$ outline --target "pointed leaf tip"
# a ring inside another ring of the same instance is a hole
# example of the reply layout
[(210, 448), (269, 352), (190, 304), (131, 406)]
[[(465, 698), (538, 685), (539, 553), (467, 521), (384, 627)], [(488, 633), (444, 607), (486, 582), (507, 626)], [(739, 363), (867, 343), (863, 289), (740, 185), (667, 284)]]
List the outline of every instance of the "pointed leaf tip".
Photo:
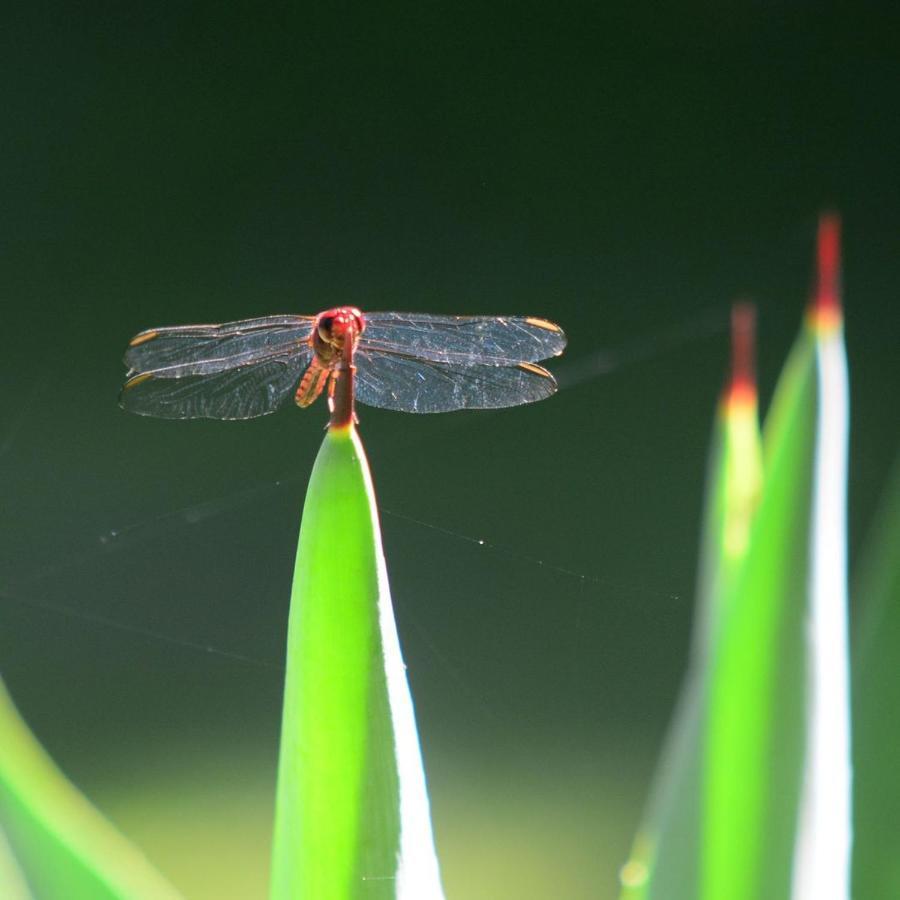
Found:
[(752, 404), (756, 402), (756, 388), (754, 359), (755, 349), (756, 307), (748, 301), (739, 301), (734, 304), (731, 317), (732, 351), (731, 378), (726, 393), (726, 402), (730, 405)]
[(841, 301), (841, 218), (836, 212), (825, 212), (820, 216), (817, 243), (817, 275), (815, 292), (811, 304), (811, 317), (816, 330), (830, 330), (840, 325), (842, 316)]
[[(360, 897), (400, 900), (444, 900), (434, 845), (425, 777), (410, 692), (394, 620), (374, 491), (362, 444), (352, 418), (329, 427), (316, 460), (304, 504), (292, 591), (270, 886), (270, 900), (343, 900)], [(351, 373), (345, 368), (339, 375), (338, 383)], [(339, 538), (339, 556), (336, 560), (336, 534)]]

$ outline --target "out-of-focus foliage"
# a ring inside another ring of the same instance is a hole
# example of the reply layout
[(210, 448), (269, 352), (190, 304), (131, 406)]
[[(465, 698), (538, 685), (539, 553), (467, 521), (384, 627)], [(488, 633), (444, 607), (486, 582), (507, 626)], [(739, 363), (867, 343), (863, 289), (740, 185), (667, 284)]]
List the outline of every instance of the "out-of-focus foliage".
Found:
[(669, 734), (642, 829), (636, 839), (632, 855), (622, 872), (625, 898), (658, 896), (657, 885), (663, 885), (671, 898), (692, 898), (698, 889), (700, 857), (696, 850), (701, 840), (703, 781), (703, 728), (708, 691), (710, 657), (724, 612), (722, 604), (746, 556), (751, 526), (756, 513), (762, 477), (762, 451), (755, 386), (751, 367), (754, 315), (751, 306), (736, 306), (733, 317), (734, 343), (733, 375), (716, 414), (707, 478), (709, 484), (704, 515), (698, 585), (698, 605), (691, 668)]
[[(716, 425), (698, 591), (698, 621), (693, 664), (662, 760), (645, 823), (623, 872), (624, 897), (753, 900), (757, 897), (806, 899), (849, 896), (850, 798), (848, 667), (846, 631), (846, 491), (847, 385), (839, 300), (839, 224), (835, 216), (823, 216), (819, 233), (819, 276), (816, 296), (779, 382), (764, 429), (761, 484), (756, 430), (755, 394), (746, 364), (738, 365)], [(736, 360), (747, 356), (736, 341)]]
[(853, 643), (854, 749), (855, 810), (854, 817), (853, 896), (858, 900), (875, 900), (900, 896), (900, 832), (897, 819), (900, 808), (900, 782), (897, 778), (897, 752), (900, 745), (900, 720), (895, 712), (900, 708), (900, 667), (897, 660), (900, 643), (900, 461), (899, 457), (895, 462), (891, 481), (854, 574), (852, 596), (860, 615)]
[(161, 900), (178, 896), (146, 859), (119, 834), (60, 773), (19, 716), (5, 687), (0, 682), (0, 897), (45, 900)]

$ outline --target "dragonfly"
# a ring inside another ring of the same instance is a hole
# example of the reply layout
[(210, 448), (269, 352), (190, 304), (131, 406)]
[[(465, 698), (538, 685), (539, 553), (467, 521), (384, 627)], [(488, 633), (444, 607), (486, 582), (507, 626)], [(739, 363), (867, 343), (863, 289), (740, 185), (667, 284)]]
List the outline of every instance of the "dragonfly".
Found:
[(364, 313), (346, 305), (314, 315), (276, 315), (212, 325), (193, 325), (153, 328), (141, 332), (131, 339), (124, 360), (129, 372), (120, 397), (121, 407), (137, 414), (173, 419), (247, 419), (271, 413), (291, 400), (299, 407), (309, 407), (324, 391), (331, 397), (349, 358), (354, 372), (352, 383), (356, 401), (370, 406), (413, 413), (435, 413), (463, 409), (485, 409), (509, 407), (544, 399), (556, 392), (556, 380), (538, 362), (561, 354), (567, 341), (560, 326), (538, 317), (456, 316), (394, 312)]

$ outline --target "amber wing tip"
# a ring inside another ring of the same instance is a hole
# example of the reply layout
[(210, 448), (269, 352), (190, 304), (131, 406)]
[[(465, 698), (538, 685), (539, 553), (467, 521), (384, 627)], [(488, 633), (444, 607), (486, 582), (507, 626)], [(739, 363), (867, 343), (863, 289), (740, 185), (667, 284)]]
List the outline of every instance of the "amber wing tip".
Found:
[(158, 337), (158, 330), (152, 329), (137, 333), (129, 342), (129, 347), (135, 347), (147, 342)]
[(522, 362), (518, 364), (518, 368), (536, 375), (548, 378), (552, 378), (553, 376), (548, 370), (541, 366), (530, 362)]
[(128, 390), (148, 380), (152, 377), (152, 373), (139, 373), (129, 378), (125, 383), (123, 387), (123, 391)]
[(560, 342), (557, 348), (553, 350), (552, 355), (557, 356), (561, 355), (565, 348), (567, 342), (567, 338), (562, 328), (557, 324), (549, 320), (539, 317), (530, 316), (525, 318), (525, 323), (533, 327), (539, 328), (548, 332), (556, 336)]
[(533, 317), (529, 316), (525, 320), (527, 324), (550, 331), (555, 333), (562, 334), (563, 332), (560, 326), (549, 320), (539, 317)]

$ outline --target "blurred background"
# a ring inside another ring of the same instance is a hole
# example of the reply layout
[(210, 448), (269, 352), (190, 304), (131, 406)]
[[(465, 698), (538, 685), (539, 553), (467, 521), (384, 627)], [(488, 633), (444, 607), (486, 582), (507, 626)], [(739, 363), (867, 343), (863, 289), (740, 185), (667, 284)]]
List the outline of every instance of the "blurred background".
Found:
[(708, 435), (727, 364), (727, 308), (740, 295), (759, 304), (760, 386), (765, 403), (799, 325), (810, 281), (816, 214), (825, 205), (844, 213), (847, 332), (852, 386), (851, 555), (863, 540), (898, 444), (896, 359), (898, 64), (891, 23), (863, 8), (728, 2), (675, 8), (525, 3), (512, 11), (454, 4), (362, 5), (145, 4), (36, 7), (6, 15), (0, 45), (3, 122), (0, 287), (0, 670), (23, 715), (62, 768), (191, 899), (265, 897), (290, 583), (304, 487), (327, 420), (323, 405), (242, 423), (160, 421), (127, 416), (117, 405), (125, 343), (140, 328), (357, 305), (363, 309), (540, 315), (560, 322), (571, 339), (565, 356), (552, 364), (562, 386), (558, 397), (533, 407), (422, 418), (363, 408), (359, 414), (379, 499), (398, 624), (415, 698), (447, 895), (465, 900), (613, 897), (686, 662)]

